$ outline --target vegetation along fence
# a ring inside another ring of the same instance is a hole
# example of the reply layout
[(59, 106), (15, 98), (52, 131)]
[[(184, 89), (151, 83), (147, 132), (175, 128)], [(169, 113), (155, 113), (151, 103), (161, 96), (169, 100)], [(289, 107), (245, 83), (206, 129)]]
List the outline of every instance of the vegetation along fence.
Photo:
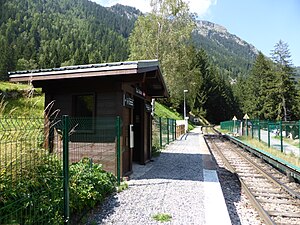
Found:
[(174, 119), (158, 117), (154, 117), (152, 125), (152, 132), (153, 130), (152, 138), (153, 138), (152, 142), (153, 148), (158, 149), (159, 149), (180, 137), (184, 132), (184, 125), (176, 125), (176, 120)]
[(243, 136), (255, 138), (262, 142), (266, 143), (268, 146), (278, 150), (284, 153), (293, 155), (300, 156), (300, 143), (299, 139), (300, 133), (300, 121), (276, 121), (254, 120), (248, 120), (246, 121), (227, 121), (221, 122), (221, 129), (229, 131), (239, 136)]
[[(115, 186), (120, 180), (120, 142), (122, 123), (119, 117), (83, 118), (75, 118), (65, 116), (58, 118), (0, 118), (0, 224), (65, 224), (74, 223), (73, 218), (86, 208), (91, 207), (114, 190)], [(176, 121), (172, 119), (154, 117), (153, 122), (153, 145), (161, 148), (182, 135), (184, 131), (184, 126), (176, 126)]]
[[(0, 224), (69, 224), (70, 216), (85, 208), (93, 205), (114, 190), (116, 183), (120, 181), (120, 140), (121, 122), (119, 117), (99, 118), (71, 118), (65, 116), (61, 118), (50, 119), (38, 118), (0, 118)], [(106, 173), (104, 169), (117, 175), (117, 179), (110, 173)], [(86, 183), (81, 182), (86, 179)]]

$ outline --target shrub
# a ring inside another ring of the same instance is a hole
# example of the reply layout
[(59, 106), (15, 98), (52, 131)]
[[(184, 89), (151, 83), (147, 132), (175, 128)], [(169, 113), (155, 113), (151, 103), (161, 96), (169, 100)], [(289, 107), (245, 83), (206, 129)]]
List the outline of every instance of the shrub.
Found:
[(92, 208), (98, 203), (102, 202), (107, 196), (116, 190), (117, 183), (116, 178), (112, 174), (107, 172), (102, 169), (102, 165), (98, 164), (92, 164), (89, 159), (85, 158), (79, 162), (71, 165), (70, 168), (70, 209), (72, 213), (80, 212), (87, 207)]
[[(23, 224), (63, 224), (63, 188), (62, 165), (62, 161), (53, 156), (48, 155), (35, 160), (35, 165), (31, 165), (23, 168), (22, 176), (18, 177), (14, 177), (7, 173), (0, 172), (0, 224), (16, 223)], [(88, 207), (92, 207), (104, 200), (105, 197), (116, 190), (117, 183), (115, 177), (110, 173), (103, 170), (101, 165), (95, 164), (91, 164), (87, 158), (80, 161), (80, 162), (70, 165), (70, 205), (71, 217)]]

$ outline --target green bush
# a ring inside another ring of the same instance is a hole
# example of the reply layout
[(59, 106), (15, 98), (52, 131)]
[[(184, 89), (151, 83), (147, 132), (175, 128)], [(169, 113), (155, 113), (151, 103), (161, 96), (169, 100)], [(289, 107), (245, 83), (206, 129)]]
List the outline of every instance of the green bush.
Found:
[[(0, 224), (8, 224), (12, 223), (25, 224), (32, 224), (37, 222), (45, 224), (62, 224), (62, 217), (59, 211), (62, 205), (62, 196), (61, 192), (62, 186), (62, 169), (61, 162), (56, 157), (42, 156), (40, 158), (36, 158), (27, 165), (22, 168), (22, 171), (18, 171), (18, 176), (16, 176), (17, 171), (14, 167), (17, 163), (11, 165), (10, 169), (10, 173), (0, 173), (0, 184), (1, 182), (0, 190), (1, 194), (0, 209)], [(36, 155), (32, 155), (32, 159), (37, 156)]]
[(85, 158), (79, 162), (74, 164), (70, 168), (70, 209), (72, 213), (80, 212), (87, 207), (92, 208), (98, 203), (102, 202), (107, 196), (116, 190), (117, 183), (116, 178), (112, 174), (107, 172), (102, 169), (102, 165), (98, 164), (92, 164), (89, 159)]
[[(13, 223), (24, 224), (63, 224), (63, 188), (62, 165), (62, 161), (53, 156), (48, 155), (35, 160), (34, 165), (29, 165), (23, 168), (22, 176), (15, 177), (8, 173), (0, 172), (0, 224), (9, 224)], [(80, 161), (80, 162), (70, 165), (70, 205), (71, 217), (88, 207), (92, 207), (104, 200), (105, 197), (116, 190), (117, 183), (115, 177), (110, 173), (103, 170), (101, 165), (95, 164), (91, 164), (87, 158)], [(9, 168), (13, 171), (13, 168)]]

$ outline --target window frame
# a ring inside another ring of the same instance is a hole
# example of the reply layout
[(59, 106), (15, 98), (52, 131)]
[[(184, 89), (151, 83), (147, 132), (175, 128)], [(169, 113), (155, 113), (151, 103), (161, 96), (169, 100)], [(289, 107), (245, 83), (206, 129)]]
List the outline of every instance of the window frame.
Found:
[[(76, 133), (93, 133), (95, 132), (96, 112), (96, 93), (94, 92), (83, 92), (85, 93), (81, 93), (73, 94), (72, 97), (72, 114), (74, 118), (79, 118), (77, 119), (84, 118), (91, 118), (91, 128), (89, 129), (80, 129), (76, 130)], [(91, 117), (85, 116), (80, 116), (76, 115), (77, 113), (78, 96), (79, 97), (81, 96), (92, 96), (93, 98), (93, 104), (92, 115)]]

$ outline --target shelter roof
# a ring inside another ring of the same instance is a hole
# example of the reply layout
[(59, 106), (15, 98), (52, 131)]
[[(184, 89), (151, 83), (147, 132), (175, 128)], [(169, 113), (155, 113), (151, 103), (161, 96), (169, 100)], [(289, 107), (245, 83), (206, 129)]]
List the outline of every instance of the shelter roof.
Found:
[(35, 87), (39, 87), (43, 84), (48, 81), (72, 79), (81, 79), (95, 77), (93, 78), (99, 77), (118, 76), (135, 75), (137, 80), (143, 77), (144, 82), (146, 79), (146, 85), (151, 85), (148, 88), (152, 90), (151, 96), (156, 97), (168, 97), (168, 93), (162, 74), (159, 64), (159, 60), (140, 60), (138, 61), (129, 61), (109, 63), (97, 64), (80, 65), (46, 69), (41, 69), (21, 71), (9, 72), (9, 77), (11, 82), (26, 82), (31, 81)]

